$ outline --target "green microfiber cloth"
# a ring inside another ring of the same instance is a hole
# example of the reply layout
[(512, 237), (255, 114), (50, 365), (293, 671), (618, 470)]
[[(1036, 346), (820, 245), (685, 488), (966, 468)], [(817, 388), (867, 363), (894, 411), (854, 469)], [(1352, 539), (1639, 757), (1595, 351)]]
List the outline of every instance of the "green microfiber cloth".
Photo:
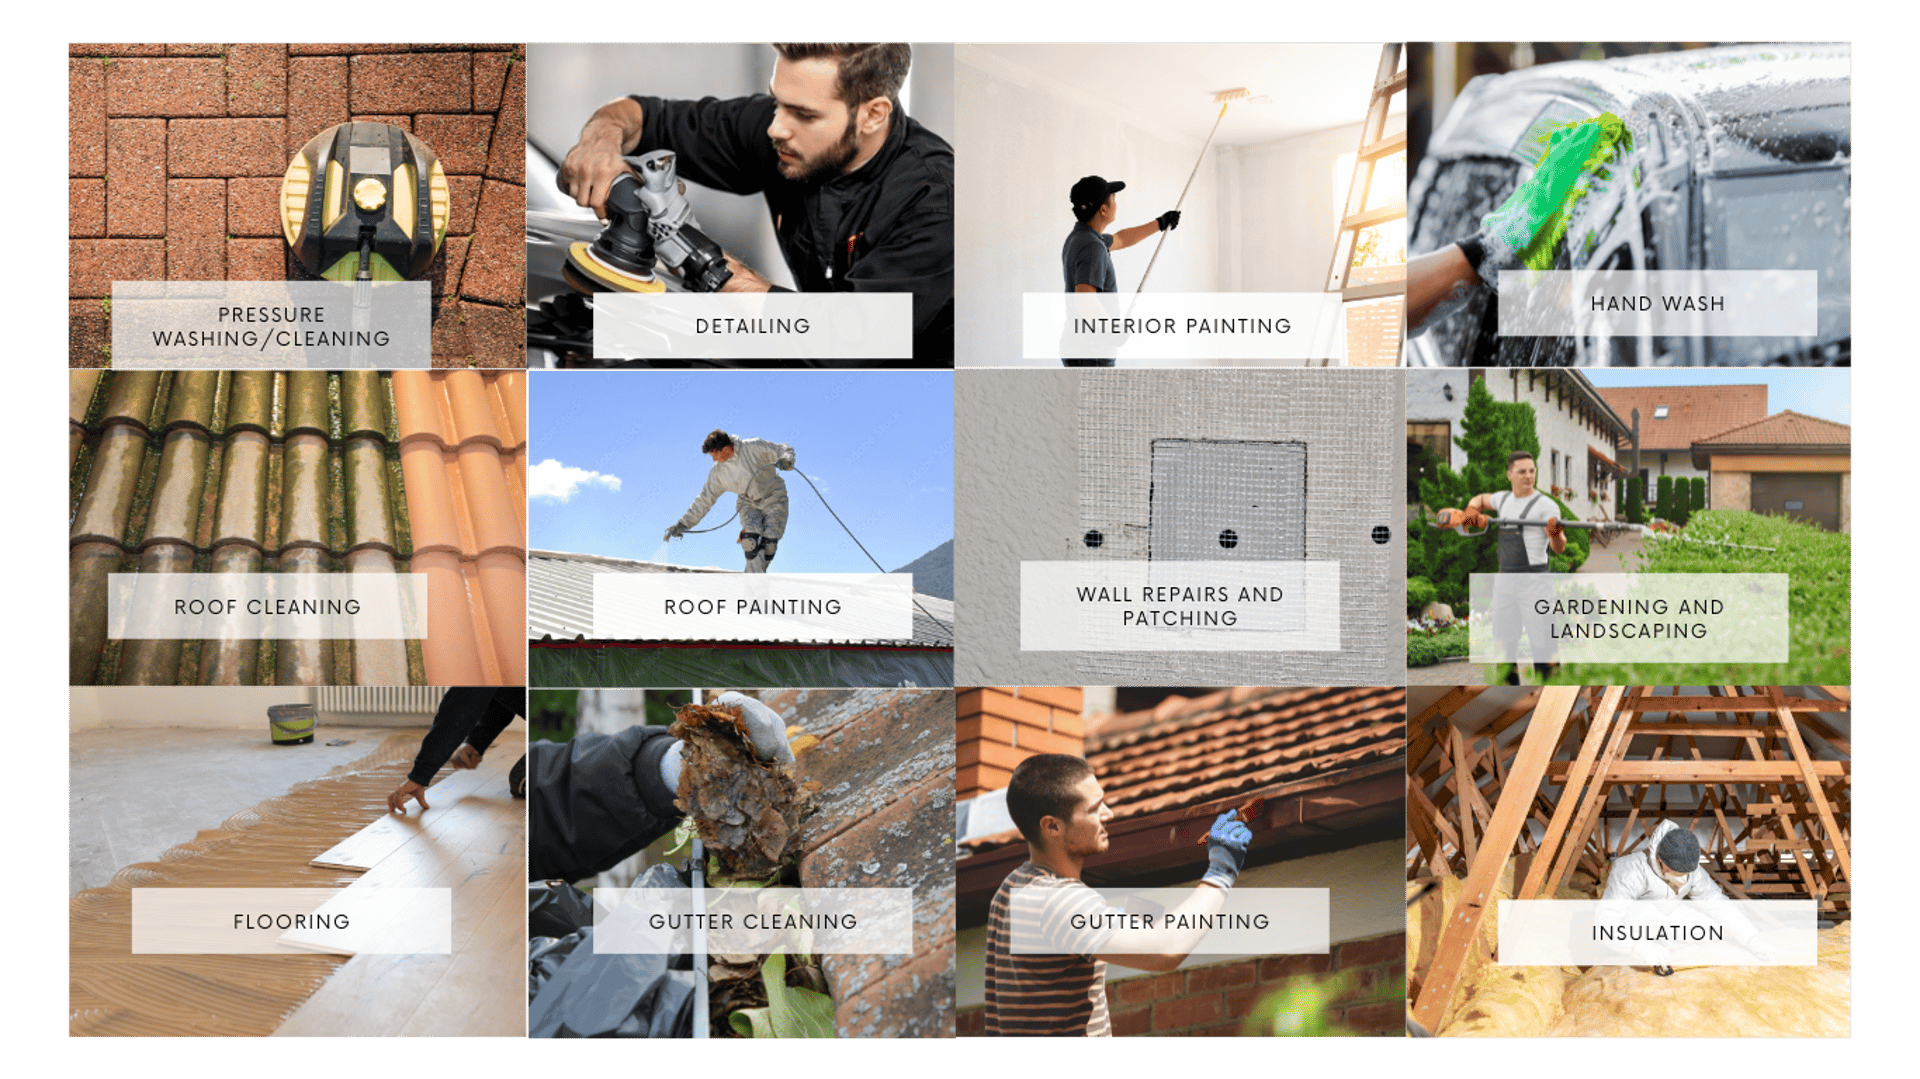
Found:
[(1559, 127), (1538, 138), (1550, 147), (1531, 178), (1514, 191), (1500, 208), (1482, 220), (1482, 237), (1497, 265), (1517, 260), (1537, 272), (1552, 268), (1555, 249), (1566, 234), (1573, 206), (1590, 191), (1594, 180), (1610, 178), (1603, 166), (1632, 148), (1632, 137), (1624, 122), (1609, 112), (1596, 117)]

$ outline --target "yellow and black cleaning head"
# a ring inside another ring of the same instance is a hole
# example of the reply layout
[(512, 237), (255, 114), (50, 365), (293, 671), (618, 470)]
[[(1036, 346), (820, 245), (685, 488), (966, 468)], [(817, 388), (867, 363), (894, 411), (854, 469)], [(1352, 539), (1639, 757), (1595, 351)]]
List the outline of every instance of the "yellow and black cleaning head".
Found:
[(447, 232), (449, 192), (443, 169), (428, 145), (397, 127), (382, 123), (354, 122), (332, 126), (312, 138), (291, 158), (280, 193), (284, 237), (304, 267), (316, 276), (336, 281), (413, 279), (426, 273)]

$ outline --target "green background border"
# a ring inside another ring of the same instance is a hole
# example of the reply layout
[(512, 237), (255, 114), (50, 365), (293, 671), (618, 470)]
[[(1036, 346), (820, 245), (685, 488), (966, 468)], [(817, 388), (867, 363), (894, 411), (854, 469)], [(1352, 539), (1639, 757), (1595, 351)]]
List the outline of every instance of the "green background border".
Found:
[(1581, 13), (1540, 3), (1414, 4), (1400, 0), (1327, 4), (1032, 4), (775, 4), (761, 0), (699, 4), (507, 4), (494, 0), (431, 4), (195, 4), (87, 0), (32, 6), (8, 19), (7, 99), (13, 107), (4, 148), (6, 347), (15, 420), (0, 425), (12, 512), (0, 537), (13, 576), (0, 590), (11, 601), (1, 641), (12, 692), (6, 799), (13, 823), (5, 924), (10, 930), (8, 1064), (18, 1074), (113, 1069), (134, 1075), (205, 1075), (209, 1069), (250, 1069), (254, 1075), (337, 1075), (344, 1069), (431, 1076), (603, 1067), (645, 1073), (745, 1068), (826, 1075), (897, 1069), (916, 1075), (979, 1075), (983, 1069), (1090, 1069), (1099, 1075), (1257, 1075), (1304, 1068), (1391, 1067), (1427, 1076), (1543, 1068), (1559, 1075), (1614, 1075), (1627, 1071), (1898, 1067), (1914, 1029), (1914, 955), (1909, 919), (1869, 918), (1858, 956), (1852, 1043), (1616, 1044), (1581, 1050), (1539, 1044), (1222, 1041), (1010, 1044), (969, 1041), (925, 1048), (899, 1043), (737, 1043), (723, 1051), (687, 1043), (601, 1045), (344, 1040), (295, 1046), (228, 1041), (86, 1041), (65, 1038), (65, 832), (42, 823), (65, 805), (65, 688), (60, 683), (65, 615), (60, 556), (65, 506), (60, 430), (65, 349), (65, 174), (51, 165), (65, 159), (65, 42), (71, 38), (226, 40), (705, 38), (709, 36), (827, 36), (838, 32), (937, 40), (1343, 40), (1391, 35), (1403, 38), (1727, 38), (1854, 38), (1856, 131), (1885, 132), (1867, 145), (1868, 170), (1855, 179), (1855, 219), (1867, 224), (1855, 245), (1855, 341), (1867, 367), (1855, 384), (1857, 491), (1866, 493), (1855, 519), (1855, 579), (1873, 583), (1855, 602), (1855, 683), (1868, 671), (1854, 709), (1869, 716), (1854, 838), (1872, 895), (1895, 898), (1915, 882), (1910, 828), (1881, 844), (1879, 822), (1910, 823), (1909, 782), (1876, 778), (1873, 763), (1908, 760), (1916, 748), (1914, 708), (1892, 680), (1915, 669), (1912, 652), (1912, 497), (1891, 465), (1920, 459), (1896, 440), (1914, 429), (1916, 343), (1896, 331), (1916, 305), (1908, 284), (1915, 132), (1904, 104), (1914, 95), (1914, 36), (1884, 15), (1890, 4), (1783, 4), (1777, 0), (1683, 12), (1675, 2), (1625, 2)]

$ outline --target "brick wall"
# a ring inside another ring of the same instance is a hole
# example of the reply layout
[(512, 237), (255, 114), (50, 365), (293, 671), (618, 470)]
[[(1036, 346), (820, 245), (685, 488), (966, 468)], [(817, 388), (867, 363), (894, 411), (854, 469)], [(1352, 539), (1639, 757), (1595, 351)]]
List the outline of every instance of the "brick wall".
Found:
[(958, 696), (956, 737), (958, 773), (956, 795), (962, 800), (1005, 787), (1015, 766), (1026, 757), (1041, 753), (1084, 754), (1082, 711), (1085, 697), (1080, 687), (983, 687), (962, 690)]
[[(1245, 958), (1110, 982), (1107, 987), (1114, 1036), (1169, 1035), (1236, 1035), (1257, 1001), (1301, 975), (1323, 980), (1345, 971), (1354, 973), (1355, 983), (1336, 1000), (1329, 1022), (1362, 1035), (1397, 1036), (1404, 1035), (1404, 1004), (1397, 989), (1385, 1000), (1373, 1000), (1382, 981), (1394, 986), (1404, 980), (1406, 936), (1401, 932), (1337, 944), (1331, 954)], [(957, 1025), (960, 1036), (977, 1036), (984, 1032), (984, 1007), (976, 1006), (961, 1011)]]
[(428, 273), (433, 289), (433, 353), (435, 366), (524, 366), (524, 62), (518, 45), (125, 44), (71, 46), (69, 61), (69, 366), (106, 366), (112, 280), (279, 280), (291, 275), (278, 212), (279, 185), (292, 153), (323, 129), (348, 120), (380, 121), (404, 128), (429, 143), (447, 174), (451, 199), (448, 235)]

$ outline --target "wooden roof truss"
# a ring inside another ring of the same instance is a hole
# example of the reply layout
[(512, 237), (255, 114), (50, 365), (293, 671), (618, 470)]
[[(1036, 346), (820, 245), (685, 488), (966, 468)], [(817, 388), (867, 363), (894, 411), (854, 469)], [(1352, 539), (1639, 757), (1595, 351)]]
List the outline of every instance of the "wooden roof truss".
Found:
[(1459, 686), (1410, 719), (1408, 766), (1408, 877), (1463, 876), (1467, 886), (1442, 936), (1414, 1007), (1414, 1018), (1432, 1030), (1448, 1000), (1506, 862), (1516, 858), (1516, 899), (1551, 897), (1579, 872), (1604, 881), (1610, 860), (1642, 848), (1661, 819), (1686, 827), (1712, 820), (1702, 859), (1710, 875), (1734, 898), (1810, 898), (1819, 902), (1823, 918), (1846, 919), (1850, 904), (1850, 739), (1820, 715), (1849, 712), (1849, 690), (1822, 686), (1835, 700), (1788, 696), (1778, 687), (1709, 687), (1706, 696), (1657, 693), (1658, 686), (1537, 688), (1469, 734), (1450, 720), (1485, 690)]

